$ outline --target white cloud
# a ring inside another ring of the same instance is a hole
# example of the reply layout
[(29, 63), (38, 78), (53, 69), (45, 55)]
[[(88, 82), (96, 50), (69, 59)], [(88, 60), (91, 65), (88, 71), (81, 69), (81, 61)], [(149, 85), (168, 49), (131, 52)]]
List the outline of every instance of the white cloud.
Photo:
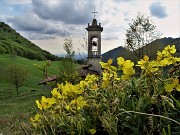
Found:
[[(86, 32), (85, 28), (86, 28), (88, 23), (92, 23), (93, 15), (91, 12), (95, 9), (98, 13), (96, 16), (97, 22), (100, 23), (103, 28), (102, 37), (102, 52), (105, 52), (109, 50), (124, 44), (125, 34), (126, 30), (129, 26), (128, 24), (136, 17), (138, 12), (141, 12), (146, 15), (154, 22), (157, 27), (165, 36), (178, 37), (180, 32), (180, 1), (178, 0), (126, 0), (85, 0), (45, 0), (29, 0), (8, 0), (9, 6), (7, 4), (6, 8), (0, 9), (0, 19), (11, 25), (14, 28), (23, 35), (27, 37), (44, 49), (48, 49), (51, 53), (63, 52), (63, 49), (57, 49), (56, 45), (59, 41), (63, 43), (65, 37), (69, 35), (72, 36), (75, 48), (80, 48), (78, 40), (82, 39), (82, 34)], [(150, 7), (154, 2), (160, 11), (164, 12), (164, 18), (158, 18), (159, 13), (157, 14), (151, 14)], [(21, 4), (26, 5), (20, 10), (19, 8)], [(10, 7), (14, 9), (12, 13), (10, 10)], [(51, 41), (53, 45), (49, 45)], [(15, 3), (20, 5), (17, 5), (14, 6)]]
[(31, 0), (5, 0), (6, 3), (12, 5), (26, 4), (30, 4), (31, 2)]
[(55, 0), (32, 0), (33, 10), (40, 18), (45, 19), (61, 21), (68, 24), (85, 24), (90, 18), (90, 9), (92, 9), (94, 5), (93, 2), (86, 1), (86, 2), (83, 0), (76, 0), (70, 1), (72, 0), (65, 0), (59, 1)]

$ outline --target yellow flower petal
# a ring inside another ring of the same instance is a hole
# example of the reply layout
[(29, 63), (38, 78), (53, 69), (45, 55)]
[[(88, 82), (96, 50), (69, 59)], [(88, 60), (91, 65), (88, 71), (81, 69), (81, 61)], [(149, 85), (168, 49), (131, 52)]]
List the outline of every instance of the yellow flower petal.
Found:
[(143, 58), (146, 62), (149, 61), (149, 58), (146, 54)]
[(124, 64), (124, 58), (120, 57), (118, 58), (117, 59), (117, 64), (120, 66)]
[(180, 92), (180, 84), (179, 84), (175, 87), (176, 89), (176, 90)]
[(166, 92), (171, 92), (173, 90), (174, 86), (175, 85), (170, 84), (166, 84), (165, 89)]
[(40, 100), (36, 100), (36, 103), (39, 109), (42, 110), (42, 106), (39, 101)]
[(89, 133), (92, 135), (94, 135), (96, 133), (96, 129), (89, 129)]

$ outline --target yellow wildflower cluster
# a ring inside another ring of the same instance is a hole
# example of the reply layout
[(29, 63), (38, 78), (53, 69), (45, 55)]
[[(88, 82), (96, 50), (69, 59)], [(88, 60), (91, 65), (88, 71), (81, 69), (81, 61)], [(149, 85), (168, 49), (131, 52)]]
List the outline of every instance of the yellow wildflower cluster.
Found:
[(91, 90), (97, 90), (98, 88), (98, 80), (99, 80), (98, 76), (94, 75), (92, 75), (88, 74), (84, 80), (80, 81), (79, 85), (85, 89), (85, 88), (89, 88)]
[(175, 45), (170, 46), (169, 44), (166, 48), (165, 46), (165, 49), (161, 52), (158, 51), (157, 56), (157, 62), (160, 62), (158, 64), (161, 66), (165, 66), (169, 65), (174, 64), (177, 62), (180, 62), (180, 58), (174, 57), (173, 58), (173, 54), (175, 54), (176, 50)]
[(114, 65), (113, 67), (112, 64), (113, 60), (111, 59), (109, 59), (107, 63), (101, 62), (100, 63), (101, 67), (104, 69), (105, 69), (102, 74), (103, 75), (102, 80), (103, 80), (102, 84), (102, 88), (105, 88), (110, 84), (111, 80), (119, 80), (120, 78), (119, 79), (117, 73), (117, 69)]
[[(110, 99), (113, 101), (113, 105), (109, 103), (108, 96), (112, 96), (113, 94), (104, 95), (108, 89), (111, 89), (113, 84), (120, 85), (116, 82), (125, 82), (131, 77), (135, 74), (135, 70), (133, 69), (134, 63), (121, 57), (120, 56), (117, 60), (118, 67), (112, 66), (113, 60), (109, 59), (107, 63), (103, 62), (100, 62), (101, 67), (104, 69), (102, 76), (91, 75), (87, 75), (85, 79), (79, 82), (78, 84), (74, 85), (68, 82), (59, 84), (51, 91), (52, 97), (47, 99), (44, 95), (41, 100), (36, 100), (37, 107), (40, 109), (40, 112), (38, 113), (32, 118), (30, 120), (33, 126), (36, 128), (41, 125), (45, 122), (49, 122), (47, 117), (52, 117), (58, 118), (59, 121), (64, 120), (64, 122), (71, 121), (68, 123), (72, 124), (75, 119), (79, 120), (82, 116), (81, 123), (85, 122), (84, 115), (89, 114), (92, 110), (91, 106), (95, 107), (97, 105), (100, 109), (95, 113), (104, 112), (103, 105), (107, 106), (107, 102), (112, 106), (119, 101), (116, 95), (115, 99)], [(150, 61), (148, 56), (146, 55), (141, 59), (137, 62), (137, 66), (139, 66), (142, 70), (143, 75), (148, 76), (146, 77), (152, 76), (162, 67), (179, 62), (180, 62), (180, 58), (173, 57), (173, 53), (174, 55), (176, 51), (174, 44), (173, 46), (168, 45), (162, 52), (157, 52), (157, 60)], [(166, 92), (171, 92), (174, 88), (180, 91), (180, 81), (175, 77), (168, 80), (168, 83), (165, 81), (165, 88), (164, 88)], [(92, 134), (96, 134), (96, 129), (90, 126), (86, 129), (88, 133)], [(78, 125), (77, 126), (79, 132), (82, 126), (75, 123), (74, 125)], [(69, 129), (72, 134), (77, 130)], [(120, 77), (117, 71), (121, 71), (122, 75)], [(99, 96), (102, 96), (98, 100), (94, 100)], [(53, 119), (49, 120), (52, 122), (57, 121)], [(76, 127), (70, 127), (71, 129)], [(88, 116), (88, 121), (90, 116)], [(116, 90), (113, 92), (117, 92)], [(86, 112), (85, 110), (89, 110)], [(61, 123), (62, 125), (65, 123)], [(43, 117), (48, 116), (45, 118)]]
[(53, 98), (47, 98), (44, 96), (43, 95), (41, 101), (37, 100), (36, 99), (36, 103), (39, 109), (41, 110), (49, 108), (54, 104), (56, 103), (56, 99), (52, 97)]
[(84, 99), (82, 96), (80, 96), (76, 99), (72, 100), (70, 104), (66, 106), (66, 109), (69, 110), (74, 111), (82, 109), (84, 106), (87, 106), (86, 100), (85, 102)]
[(38, 113), (33, 117), (35, 118), (30, 118), (30, 120), (34, 127), (36, 127), (38, 124), (39, 123), (41, 122), (42, 115)]
[(173, 58), (173, 53), (174, 55), (176, 51), (175, 46), (175, 45), (170, 46), (169, 44), (162, 52), (158, 51), (157, 54), (157, 59), (158, 60), (154, 61), (155, 60), (149, 61), (149, 58), (146, 54), (143, 58), (142, 60), (141, 58), (139, 62), (138, 60), (138, 64), (137, 66), (141, 67), (142, 70), (145, 71), (145, 75), (147, 76), (151, 76), (154, 75), (155, 72), (159, 70), (160, 67), (168, 66), (169, 65), (177, 63), (175, 62), (180, 62), (180, 58), (174, 57)]
[(142, 70), (146, 72), (144, 73), (146, 76), (150, 76), (154, 75), (154, 72), (158, 70), (157, 65), (158, 67), (158, 63), (154, 61), (149, 61), (149, 58), (146, 54), (143, 58), (142, 60), (141, 58), (139, 62), (138, 60), (138, 65), (137, 66), (141, 67)]
[[(169, 44), (168, 46), (164, 48), (165, 49), (161, 51), (163, 52), (158, 51), (157, 54), (157, 59), (156, 61), (152, 60), (154, 61), (149, 61), (149, 57), (147, 55), (143, 57), (144, 58), (139, 61), (138, 60), (138, 64), (137, 66), (141, 67), (142, 70), (146, 72), (144, 74), (147, 76), (153, 76), (157, 70), (158, 71), (161, 67), (163, 67), (180, 62), (180, 58), (172, 56), (175, 54), (176, 50), (175, 45), (170, 46)], [(179, 91), (180, 91), (180, 87), (179, 80), (176, 78), (171, 78), (172, 82), (172, 83), (169, 84), (169, 82), (167, 83), (165, 83), (165, 88), (166, 92), (171, 92), (174, 88), (178, 90)]]
[[(33, 126), (36, 128), (42, 124), (44, 120), (47, 121), (49, 120), (45, 114), (46, 114), (50, 115), (48, 116), (54, 118), (58, 118), (60, 114), (57, 114), (57, 111), (61, 110), (61, 112), (65, 112), (67, 111), (70, 113), (76, 113), (86, 106), (88, 106), (87, 102), (83, 96), (82, 96), (84, 91), (86, 87), (91, 88), (96, 81), (97, 83), (97, 76), (93, 75), (89, 75), (84, 79), (86, 80), (81, 81), (79, 84), (73, 85), (72, 84), (67, 82), (64, 84), (58, 84), (58, 87), (53, 89), (51, 92), (52, 96), (51, 98), (47, 98), (44, 96), (41, 97), (43, 98), (39, 101), (40, 100), (36, 100), (37, 107), (43, 112), (41, 113), (39, 113), (34, 116), (34, 118), (30, 118), (30, 120)], [(96, 130), (92, 128), (93, 129), (89, 129), (93, 135), (96, 131)]]
[(109, 58), (108, 63), (100, 62), (102, 68), (103, 68), (107, 70), (111, 73), (115, 73), (117, 70), (118, 69), (114, 66), (112, 66), (112, 64), (113, 60), (111, 58), (110, 60)]
[(118, 58), (117, 59), (119, 68), (118, 69), (123, 71), (124, 76), (123, 74), (121, 77), (122, 80), (127, 80), (128, 79), (135, 74), (135, 70), (133, 69), (134, 63), (129, 60), (124, 60), (124, 58), (120, 57)]
[(120, 78), (118, 76), (117, 71), (120, 70), (124, 73), (123, 74), (121, 77), (122, 80), (127, 80), (132, 76), (135, 74), (135, 70), (133, 69), (134, 63), (129, 60), (124, 60), (124, 58), (121, 57), (117, 58), (117, 60), (118, 68), (117, 68), (114, 66), (112, 66), (112, 61), (114, 60), (110, 59), (109, 58), (108, 63), (100, 62), (102, 68), (106, 69), (104, 70), (102, 80), (103, 80), (102, 84), (102, 88), (104, 88), (108, 86), (110, 84), (111, 80), (120, 80)]

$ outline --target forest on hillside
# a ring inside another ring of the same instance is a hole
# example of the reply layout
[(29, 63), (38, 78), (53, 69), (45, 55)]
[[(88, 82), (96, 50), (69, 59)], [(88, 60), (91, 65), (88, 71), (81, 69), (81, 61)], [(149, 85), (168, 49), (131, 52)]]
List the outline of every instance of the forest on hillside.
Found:
[(33, 60), (47, 60), (45, 59), (52, 60), (57, 60), (60, 58), (54, 55), (53, 55), (47, 51), (42, 49), (33, 43), (22, 36), (13, 29), (8, 25), (3, 22), (0, 22), (0, 54), (11, 54), (12, 56), (16, 56), (16, 55), (27, 58)]

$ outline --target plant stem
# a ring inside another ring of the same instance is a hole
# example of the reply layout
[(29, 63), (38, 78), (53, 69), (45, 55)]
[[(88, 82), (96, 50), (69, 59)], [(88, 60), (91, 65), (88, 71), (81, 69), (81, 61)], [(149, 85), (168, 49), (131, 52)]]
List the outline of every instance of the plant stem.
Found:
[(125, 113), (131, 113), (143, 115), (150, 116), (163, 118), (168, 120), (172, 121), (177, 124), (180, 125), (180, 123), (177, 121), (168, 117), (161, 115), (151, 114), (139, 112), (131, 111), (125, 111), (121, 113), (118, 115)]

